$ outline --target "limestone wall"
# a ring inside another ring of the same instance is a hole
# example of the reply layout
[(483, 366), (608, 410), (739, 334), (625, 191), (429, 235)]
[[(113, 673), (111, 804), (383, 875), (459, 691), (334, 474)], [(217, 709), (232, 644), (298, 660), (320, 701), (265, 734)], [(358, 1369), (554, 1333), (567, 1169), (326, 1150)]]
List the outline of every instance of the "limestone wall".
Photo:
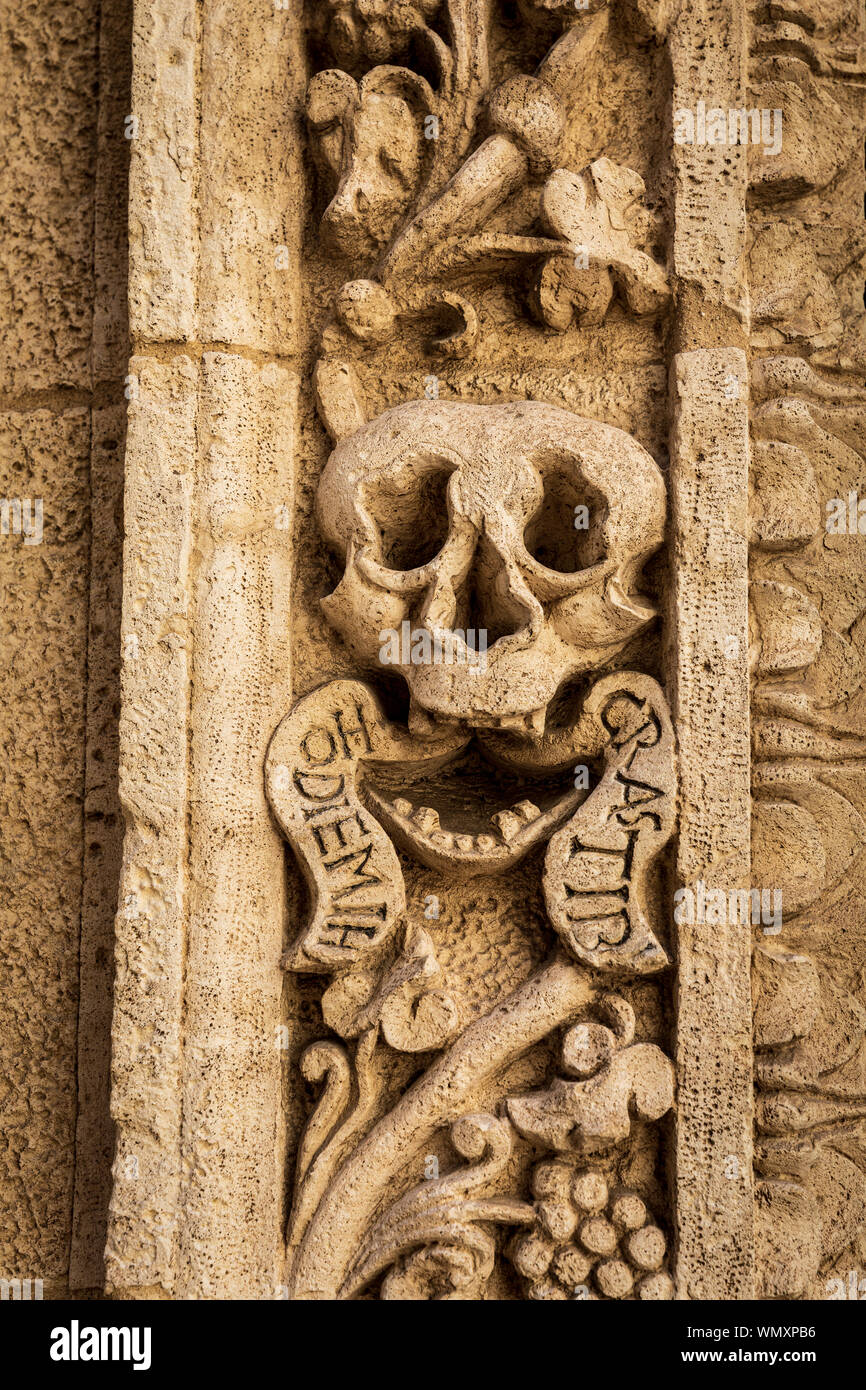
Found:
[[(102, 1288), (112, 1139), (108, 1108), (109, 1031), (113, 969), (113, 933), (122, 827), (116, 788), (120, 587), (126, 355), (126, 140), (130, 55), (128, 10), (124, 4), (70, 3), (59, 7), (36, 1), (5, 12), (0, 43), (3, 160), (0, 172), (0, 411), (0, 495), (12, 504), (8, 532), (0, 537), (0, 672), (0, 934), (4, 967), (0, 1022), (0, 1275), (44, 1280), (45, 1295)], [(16, 534), (14, 503), (30, 504), (31, 535)]]

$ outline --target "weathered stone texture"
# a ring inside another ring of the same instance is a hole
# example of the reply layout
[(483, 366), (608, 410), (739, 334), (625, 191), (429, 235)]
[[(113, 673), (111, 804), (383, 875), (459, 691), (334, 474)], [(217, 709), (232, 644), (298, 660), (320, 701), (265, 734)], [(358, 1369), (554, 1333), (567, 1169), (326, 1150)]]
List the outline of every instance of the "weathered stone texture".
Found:
[(0, 404), (3, 408), (0, 495), (4, 508), (39, 499), (43, 509), (41, 542), (30, 545), (13, 532), (0, 535), (3, 645), (0, 945), (6, 965), (2, 1004), (0, 1132), (0, 1276), (43, 1278), (46, 1296), (72, 1287), (98, 1292), (104, 1281), (103, 1245), (112, 1147), (107, 1088), (108, 1034), (121, 825), (116, 790), (117, 673), (125, 362), (125, 180), (129, 53), (127, 6), (83, 2), (56, 7), (29, 2), (4, 16), (0, 38), (0, 72), (4, 92), (0, 181)]
[(0, 638), (0, 944), (9, 984), (0, 998), (0, 1275), (120, 1299), (742, 1300), (826, 1297), (866, 1255), (866, 932), (861, 878), (866, 851), (866, 450), (862, 0), (777, 5), (528, 0), (315, 1), (74, 0), (58, 12), (28, 0), (0, 30), (4, 166), (0, 176)]
[(0, 673), (0, 828), (0, 931), (3, 943), (5, 985), (0, 996), (0, 1134), (0, 1269), (5, 1277), (40, 1277), (61, 1288), (66, 1278), (73, 1188), (78, 990), (78, 947), (82, 889), (84, 753), (89, 519), (89, 411), (79, 407), (59, 415), (48, 410), (4, 413), (0, 435), (0, 496), (43, 500), (42, 543), (29, 546), (21, 535), (0, 535), (2, 666)]
[(0, 118), (2, 237), (0, 244), (0, 313), (4, 325), (0, 354), (0, 393), (22, 393), (62, 386), (87, 391), (90, 386), (90, 349), (93, 306), (93, 185), (96, 148), (99, 0), (80, 0), (54, 7), (41, 0), (31, 0), (8, 10), (3, 20), (0, 55), (5, 100)]

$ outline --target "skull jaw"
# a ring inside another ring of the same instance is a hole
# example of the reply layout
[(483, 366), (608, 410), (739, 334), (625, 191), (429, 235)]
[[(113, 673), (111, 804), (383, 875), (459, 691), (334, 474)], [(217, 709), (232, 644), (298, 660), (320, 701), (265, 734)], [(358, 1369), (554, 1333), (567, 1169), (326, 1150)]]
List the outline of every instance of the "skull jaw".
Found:
[(564, 792), (544, 812), (528, 801), (520, 802), (517, 810), (499, 814), (498, 824), (492, 820), (487, 833), (463, 833), (441, 827), (429, 808), (425, 808), (432, 821), (429, 826), (405, 799), (391, 799), (368, 784), (363, 791), (363, 799), (397, 845), (426, 867), (461, 878), (499, 874), (513, 867), (540, 844), (545, 843), (588, 796), (588, 790), (572, 790)]

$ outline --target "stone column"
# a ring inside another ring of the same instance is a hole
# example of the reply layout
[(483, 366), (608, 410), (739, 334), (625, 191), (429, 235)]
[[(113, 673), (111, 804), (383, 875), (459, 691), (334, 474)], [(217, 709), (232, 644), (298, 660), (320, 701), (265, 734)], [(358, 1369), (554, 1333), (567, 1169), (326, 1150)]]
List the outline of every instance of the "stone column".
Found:
[(112, 1099), (118, 1142), (108, 1253), (108, 1283), (118, 1296), (273, 1298), (280, 1279), (284, 1142), (279, 1108), (284, 880), (282, 846), (265, 805), (262, 771), (267, 740), (290, 698), (288, 627), (296, 383), (297, 185), (291, 175), (300, 140), (293, 112), (303, 83), (288, 11), (260, 6), (241, 16), (233, 5), (158, 2), (139, 9), (134, 32), (133, 143), (130, 202), (130, 305), (134, 350), (127, 471), (121, 788), (128, 826), (117, 937), (118, 967)]
[[(671, 365), (671, 604), (669, 633), (674, 712), (679, 748), (680, 804), (677, 881), (692, 896), (679, 904), (676, 1016), (678, 1096), (674, 1168), (678, 1298), (726, 1299), (754, 1297), (752, 1139), (751, 926), (686, 919), (687, 901), (700, 917), (704, 892), (748, 889), (750, 881), (750, 765), (748, 639), (748, 390), (745, 267), (747, 146), (705, 141), (706, 111), (743, 108), (746, 96), (746, 15), (742, 0), (711, 0), (701, 7), (684, 6), (671, 32), (674, 201), (675, 351)], [(688, 129), (683, 111), (693, 117), (694, 141), (677, 141)]]

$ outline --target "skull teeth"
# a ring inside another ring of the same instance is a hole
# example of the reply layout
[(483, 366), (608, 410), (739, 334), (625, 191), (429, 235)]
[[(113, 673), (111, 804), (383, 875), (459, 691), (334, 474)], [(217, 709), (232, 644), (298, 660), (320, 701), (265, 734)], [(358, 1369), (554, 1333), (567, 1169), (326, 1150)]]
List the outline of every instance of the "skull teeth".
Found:
[(478, 723), (478, 727), (489, 728), (499, 732), (526, 734), (536, 737), (542, 736), (545, 730), (546, 714), (545, 708), (540, 708), (525, 714), (519, 714), (496, 716), (491, 716)]
[(446, 729), (454, 729), (459, 721), (443, 718), (439, 718), (431, 714), (411, 699), (408, 713), (407, 722), (409, 732), (414, 736), (421, 739), (440, 739)]
[(504, 843), (508, 844), (524, 829), (543, 814), (538, 806), (528, 800), (517, 803), (511, 808), (494, 813), (491, 817), (491, 821), (498, 831), (498, 836), (487, 833), (474, 834), (447, 831), (441, 827), (439, 813), (434, 807), (421, 805), (414, 809), (411, 802), (402, 796), (392, 802), (393, 811), (402, 819), (409, 822), (440, 849), (454, 850), (466, 855), (489, 855)]
[(523, 827), (523, 823), (517, 815), (511, 810), (503, 810), (492, 815), (491, 819), (498, 829), (503, 840), (507, 843), (511, 841)]
[(508, 843), (527, 825), (539, 817), (541, 813), (538, 807), (530, 801), (524, 800), (509, 809), (495, 813), (491, 818), (493, 822), (497, 827), (503, 839)]

